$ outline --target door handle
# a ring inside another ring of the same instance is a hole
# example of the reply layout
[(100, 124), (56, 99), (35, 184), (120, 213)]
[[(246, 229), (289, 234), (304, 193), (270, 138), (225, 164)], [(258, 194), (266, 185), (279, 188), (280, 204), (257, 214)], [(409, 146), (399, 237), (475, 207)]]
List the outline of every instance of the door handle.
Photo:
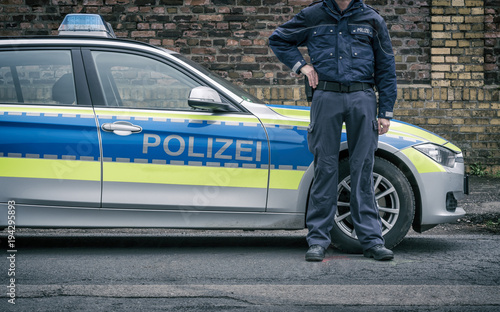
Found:
[(142, 127), (133, 124), (128, 122), (122, 121), (116, 121), (118, 122), (110, 123), (105, 123), (101, 125), (101, 129), (104, 131), (109, 132), (113, 132), (113, 133), (121, 136), (125, 136), (129, 135), (133, 133), (139, 133), (142, 131)]

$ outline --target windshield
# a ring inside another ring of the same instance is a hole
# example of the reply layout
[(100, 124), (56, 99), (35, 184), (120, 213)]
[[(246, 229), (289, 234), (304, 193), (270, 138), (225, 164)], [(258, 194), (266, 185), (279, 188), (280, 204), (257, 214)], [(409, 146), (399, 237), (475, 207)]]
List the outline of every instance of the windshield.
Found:
[(228, 81), (216, 74), (210, 71), (204, 67), (197, 63), (179, 54), (170, 54), (180, 59), (184, 62), (198, 70), (224, 87), (243, 99), (248, 102), (255, 103), (263, 103), (263, 101), (250, 94), (244, 90)]

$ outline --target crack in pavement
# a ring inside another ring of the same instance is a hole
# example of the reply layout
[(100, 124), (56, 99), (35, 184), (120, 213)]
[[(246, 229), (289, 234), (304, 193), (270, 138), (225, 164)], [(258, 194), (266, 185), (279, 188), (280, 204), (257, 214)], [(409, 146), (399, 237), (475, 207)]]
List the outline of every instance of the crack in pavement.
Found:
[[(252, 305), (270, 304), (275, 305), (295, 304), (304, 305), (381, 305), (394, 306), (423, 305), (444, 306), (448, 305), (471, 306), (500, 305), (500, 286), (460, 285), (282, 285), (278, 285), (248, 284), (250, 285), (18, 285), (17, 298), (31, 298), (69, 296), (119, 298), (178, 298), (221, 299), (231, 300), (241, 303)], [(398, 298), (398, 302), (394, 302), (394, 298)]]

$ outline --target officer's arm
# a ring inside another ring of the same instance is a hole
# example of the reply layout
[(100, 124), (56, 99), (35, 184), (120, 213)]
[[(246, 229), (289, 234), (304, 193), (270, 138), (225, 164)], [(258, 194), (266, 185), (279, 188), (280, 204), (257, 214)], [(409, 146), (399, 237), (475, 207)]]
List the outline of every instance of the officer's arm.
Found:
[(308, 33), (306, 24), (307, 24), (305, 16), (303, 12), (299, 12), (293, 19), (278, 27), (269, 38), (269, 44), (271, 48), (280, 61), (286, 65), (296, 73), (299, 73), (301, 69), (306, 63), (301, 53), (298, 49), (298, 47), (303, 45), (307, 39), (307, 35)]
[(395, 60), (389, 33), (386, 25), (382, 18), (380, 18), (374, 42), (375, 64), (375, 81), (379, 96), (379, 118), (392, 119), (393, 115), (393, 109), (397, 95), (397, 82), (395, 66)]

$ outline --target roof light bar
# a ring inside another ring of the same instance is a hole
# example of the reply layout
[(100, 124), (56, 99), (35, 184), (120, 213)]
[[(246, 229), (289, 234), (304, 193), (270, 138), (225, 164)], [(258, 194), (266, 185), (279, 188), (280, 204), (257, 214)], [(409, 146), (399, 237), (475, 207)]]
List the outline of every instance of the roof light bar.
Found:
[(102, 16), (95, 14), (67, 14), (60, 26), (58, 30), (60, 36), (68, 35), (75, 36), (95, 36), (111, 38), (116, 38), (113, 30), (110, 24), (105, 21)]

